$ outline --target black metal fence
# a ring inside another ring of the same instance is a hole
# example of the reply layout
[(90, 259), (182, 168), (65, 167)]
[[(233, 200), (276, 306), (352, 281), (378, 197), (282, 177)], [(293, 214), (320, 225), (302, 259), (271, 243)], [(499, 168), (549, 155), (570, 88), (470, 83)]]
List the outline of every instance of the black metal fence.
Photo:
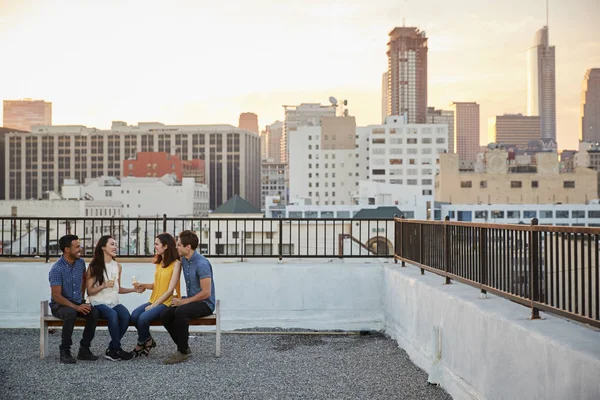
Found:
[(0, 257), (42, 257), (48, 260), (60, 254), (58, 239), (67, 233), (79, 236), (84, 256), (91, 256), (95, 245), (101, 236), (110, 235), (116, 239), (119, 257), (152, 257), (154, 253), (154, 239), (159, 233), (168, 232), (175, 236), (183, 230), (190, 229), (199, 235), (199, 251), (210, 257), (247, 258), (251, 257), (304, 258), (353, 257), (393, 257), (394, 229), (392, 220), (335, 219), (251, 218), (169, 218), (164, 215), (153, 218), (56, 218), (0, 217)]
[(533, 219), (531, 225), (486, 224), (444, 221), (420, 221), (395, 218), (396, 227), (395, 244), (395, 258), (402, 261), (403, 266), (407, 262), (420, 267), (422, 274), (426, 270), (445, 277), (447, 284), (454, 280), (479, 288), (482, 293), (492, 293), (530, 307), (532, 311), (532, 318), (538, 318), (541, 310), (595, 326), (600, 328), (600, 274), (599, 267), (600, 245), (600, 228), (544, 226), (538, 225), (537, 219)]

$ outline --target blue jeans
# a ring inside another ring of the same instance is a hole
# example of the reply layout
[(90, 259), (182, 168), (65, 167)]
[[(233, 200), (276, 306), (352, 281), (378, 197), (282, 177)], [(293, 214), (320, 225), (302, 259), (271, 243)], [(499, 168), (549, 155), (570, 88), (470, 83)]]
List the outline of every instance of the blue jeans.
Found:
[(148, 311), (145, 311), (145, 308), (152, 303), (148, 302), (141, 305), (134, 310), (131, 315), (131, 320), (136, 327), (138, 331), (138, 344), (142, 345), (151, 338), (150, 331), (150, 322), (155, 320), (159, 320), (161, 313), (168, 307), (163, 304), (156, 306)]
[(100, 304), (95, 306), (99, 313), (100, 319), (104, 319), (108, 321), (108, 328), (111, 338), (108, 348), (112, 350), (118, 350), (122, 347), (120, 341), (129, 327), (130, 315), (126, 307), (121, 304), (119, 304), (112, 308), (104, 304)]

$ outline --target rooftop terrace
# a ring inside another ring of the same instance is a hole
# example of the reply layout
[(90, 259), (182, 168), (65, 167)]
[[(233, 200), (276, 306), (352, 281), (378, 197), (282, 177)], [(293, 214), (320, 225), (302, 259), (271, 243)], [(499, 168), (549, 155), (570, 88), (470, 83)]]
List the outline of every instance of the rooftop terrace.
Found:
[[(361, 336), (357, 334), (337, 335), (244, 334), (239, 331), (223, 336), (223, 353), (220, 358), (215, 358), (213, 352), (214, 334), (195, 334), (190, 342), (194, 356), (185, 363), (174, 366), (166, 366), (161, 363), (173, 350), (168, 334), (160, 332), (155, 335), (158, 345), (148, 358), (116, 363), (101, 359), (95, 362), (79, 362), (74, 366), (59, 364), (57, 348), (60, 340), (60, 332), (50, 336), (51, 355), (40, 361), (37, 347), (38, 331), (27, 329), (0, 329), (0, 340), (4, 348), (0, 355), (0, 399), (66, 398), (76, 393), (78, 398), (193, 398), (244, 399), (299, 398), (322, 399), (326, 398), (347, 399), (359, 398), (380, 399), (451, 399), (443, 389), (427, 383), (427, 374), (412, 363), (406, 353), (392, 340), (380, 334)], [(109, 340), (107, 330), (98, 331), (91, 350), (99, 355)], [(135, 332), (128, 332), (124, 339), (124, 348), (132, 348), (135, 344)], [(81, 333), (76, 331), (74, 337), (79, 337)]]

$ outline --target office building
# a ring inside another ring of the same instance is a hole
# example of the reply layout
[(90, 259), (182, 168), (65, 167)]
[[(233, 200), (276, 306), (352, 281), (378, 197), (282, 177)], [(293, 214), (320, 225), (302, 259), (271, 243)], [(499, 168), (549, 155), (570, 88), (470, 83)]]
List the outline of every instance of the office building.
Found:
[(240, 129), (259, 134), (258, 119), (256, 114), (247, 112), (240, 114), (238, 127)]
[(52, 125), (52, 103), (41, 100), (24, 99), (20, 100), (3, 100), (3, 127), (17, 130), (30, 132), (33, 126), (48, 125)]
[(59, 190), (65, 179), (75, 179), (82, 183), (88, 178), (95, 178), (103, 176), (122, 177), (128, 175), (122, 171), (123, 161), (133, 158), (139, 152), (164, 152), (170, 154), (178, 154), (181, 160), (203, 160), (205, 164), (205, 181), (209, 187), (210, 197), (210, 209), (215, 209), (237, 193), (255, 205), (260, 207), (260, 152), (258, 135), (229, 125), (169, 125), (153, 122), (129, 126), (124, 121), (113, 122), (110, 131), (82, 126), (46, 126), (34, 128), (33, 132), (25, 134), (8, 133), (5, 154), (6, 176), (9, 182), (5, 190), (7, 199), (41, 198), (43, 192)]
[(267, 197), (272, 197), (277, 199), (277, 204), (283, 206), (286, 204), (288, 175), (287, 170), (287, 164), (277, 163), (272, 159), (264, 159), (261, 165), (261, 209), (265, 210), (265, 202)]
[(488, 143), (494, 143), (515, 145), (520, 149), (526, 149), (531, 141), (539, 141), (541, 137), (540, 116), (524, 116), (521, 114), (504, 114), (506, 115), (491, 117), (488, 121)]
[(290, 138), (298, 132), (298, 128), (302, 126), (311, 127), (319, 127), (321, 124), (321, 117), (326, 116), (336, 116), (336, 106), (332, 105), (322, 105), (318, 103), (303, 103), (297, 106), (290, 106), (284, 105), (285, 117), (282, 134), (281, 145), (281, 151), (282, 163), (288, 163), (289, 158)]
[(427, 107), (427, 117), (426, 124), (446, 124), (448, 128), (448, 139), (447, 143), (448, 153), (454, 153), (454, 111), (448, 110), (435, 109), (435, 107)]
[(581, 116), (581, 131), (580, 140), (585, 141), (600, 142), (600, 68), (594, 68), (586, 71), (583, 83), (582, 93)]
[(266, 126), (261, 136), (263, 143), (264, 147), (264, 151), (262, 154), (262, 159), (270, 159), (273, 163), (277, 164), (282, 162), (283, 157), (281, 152), (283, 136), (283, 121), (276, 121), (271, 124)]
[(454, 153), (458, 154), (460, 161), (472, 162), (476, 160), (480, 150), (480, 118), (479, 105), (475, 102), (455, 102), (450, 105), (454, 112)]
[(541, 152), (531, 156), (525, 155), (514, 157), (503, 149), (489, 149), (484, 155), (483, 168), (473, 172), (460, 172), (457, 154), (445, 154), (440, 157), (440, 171), (436, 178), (435, 201), (456, 204), (584, 204), (598, 196), (598, 172), (588, 168), (577, 168), (572, 172), (561, 173), (557, 153)]
[(542, 140), (546, 141), (550, 140), (556, 143), (556, 93), (555, 70), (555, 47), (549, 45), (549, 31), (548, 26), (545, 26), (536, 33), (534, 45), (527, 52), (527, 116), (540, 116), (541, 136)]
[(398, 27), (389, 32), (388, 52), (388, 87), (387, 116), (405, 116), (406, 123), (425, 123), (427, 111), (427, 57), (428, 51), (427, 38), (424, 32), (415, 27)]

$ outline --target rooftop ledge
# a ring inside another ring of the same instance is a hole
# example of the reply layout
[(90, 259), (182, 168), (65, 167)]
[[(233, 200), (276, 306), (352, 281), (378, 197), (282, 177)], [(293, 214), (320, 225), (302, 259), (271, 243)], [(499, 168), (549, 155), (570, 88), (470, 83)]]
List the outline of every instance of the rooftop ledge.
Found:
[[(413, 362), (427, 372), (429, 382), (439, 384), (455, 399), (492, 398), (600, 399), (600, 387), (597, 382), (600, 371), (600, 330), (542, 313), (542, 320), (529, 320), (530, 309), (493, 295), (482, 299), (477, 289), (458, 283), (444, 285), (444, 278), (428, 273), (421, 275), (419, 269), (411, 266), (404, 268), (389, 259), (249, 259), (243, 262), (238, 259), (216, 259), (211, 259), (214, 269), (217, 298), (221, 299), (223, 330), (228, 331), (258, 327), (267, 328), (298, 328), (306, 330), (383, 331), (407, 352)], [(0, 328), (35, 328), (39, 326), (39, 302), (49, 298), (47, 275), (51, 264), (8, 259), (0, 263)], [(134, 261), (123, 264), (123, 285), (130, 283), (133, 274), (143, 281), (152, 281), (154, 268), (149, 262)], [(122, 302), (131, 310), (148, 299), (148, 293), (121, 295)], [(225, 356), (222, 362), (242, 356), (227, 350), (229, 334), (222, 345)], [(37, 335), (32, 335), (26, 345), (33, 347), (32, 356), (37, 354)], [(368, 356), (375, 361), (379, 356), (375, 353)], [(8, 361), (0, 356), (0, 366)], [(343, 349), (351, 344), (340, 342)], [(329, 357), (326, 352), (317, 356)], [(50, 357), (48, 362), (57, 362)]]

